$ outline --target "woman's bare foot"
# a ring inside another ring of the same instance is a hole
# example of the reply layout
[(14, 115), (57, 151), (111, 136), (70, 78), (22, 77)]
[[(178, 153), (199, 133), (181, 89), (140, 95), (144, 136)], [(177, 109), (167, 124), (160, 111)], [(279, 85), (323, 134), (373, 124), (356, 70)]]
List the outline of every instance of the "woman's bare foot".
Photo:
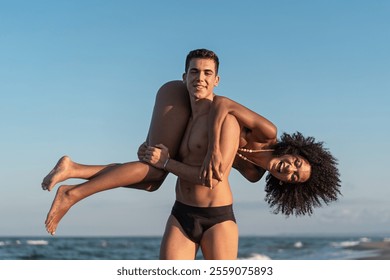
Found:
[(41, 185), (43, 190), (46, 190), (51, 191), (56, 184), (70, 178), (70, 172), (72, 161), (68, 156), (62, 156), (55, 166), (50, 172), (43, 180), (42, 184)]
[(51, 207), (46, 219), (45, 224), (47, 232), (54, 236), (58, 224), (74, 203), (67, 192), (75, 186), (67, 186), (63, 185), (58, 188), (56, 195), (54, 199)]

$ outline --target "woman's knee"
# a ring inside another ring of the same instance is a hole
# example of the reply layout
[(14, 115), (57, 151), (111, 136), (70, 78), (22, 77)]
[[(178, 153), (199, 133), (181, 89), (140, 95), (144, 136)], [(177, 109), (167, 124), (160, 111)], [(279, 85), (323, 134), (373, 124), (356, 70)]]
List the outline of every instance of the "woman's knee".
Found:
[(171, 81), (162, 86), (157, 93), (148, 135), (148, 145), (164, 144), (168, 148), (172, 157), (175, 155), (178, 149), (186, 127), (191, 112), (188, 93), (183, 83), (179, 81)]

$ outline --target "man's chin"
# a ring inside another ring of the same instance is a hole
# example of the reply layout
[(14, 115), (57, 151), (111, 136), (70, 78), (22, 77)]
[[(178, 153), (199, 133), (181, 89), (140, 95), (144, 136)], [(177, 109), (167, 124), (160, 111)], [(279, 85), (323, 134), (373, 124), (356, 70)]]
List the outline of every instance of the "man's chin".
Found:
[(200, 93), (196, 92), (198, 93), (193, 93), (191, 94), (194, 99), (196, 100), (203, 99), (205, 96), (205, 94)]
[(213, 95), (206, 92), (196, 92), (192, 94), (193, 98), (196, 100), (200, 100), (208, 98), (210, 96), (211, 96)]

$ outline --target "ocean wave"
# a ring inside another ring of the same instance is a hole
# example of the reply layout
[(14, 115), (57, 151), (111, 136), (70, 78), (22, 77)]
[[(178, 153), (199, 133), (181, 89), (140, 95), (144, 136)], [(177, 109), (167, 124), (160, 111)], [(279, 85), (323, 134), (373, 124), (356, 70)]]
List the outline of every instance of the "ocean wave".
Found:
[(239, 260), (271, 260), (271, 258), (265, 255), (260, 254), (256, 253), (253, 253), (248, 256), (250, 257), (239, 258)]
[(333, 242), (332, 241), (331, 246), (338, 248), (344, 248), (356, 246), (360, 244), (360, 241), (342, 241), (340, 242)]
[(371, 239), (366, 237), (362, 237), (358, 239), (360, 240), (354, 241), (350, 241), (352, 240), (347, 241), (335, 242), (331, 243), (332, 246), (338, 248), (344, 248), (353, 247), (358, 245), (362, 243), (371, 242)]
[(44, 246), (49, 244), (50, 243), (46, 240), (28, 240), (25, 242), (29, 245), (40, 246)]
[(372, 239), (365, 237), (363, 237), (359, 239), (361, 242), (370, 242), (371, 240)]

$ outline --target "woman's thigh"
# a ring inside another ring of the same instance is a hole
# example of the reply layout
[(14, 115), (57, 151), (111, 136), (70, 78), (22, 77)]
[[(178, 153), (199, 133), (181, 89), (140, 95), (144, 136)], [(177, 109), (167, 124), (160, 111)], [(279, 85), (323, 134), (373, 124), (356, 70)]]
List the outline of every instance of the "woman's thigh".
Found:
[(210, 260), (224, 260), (237, 259), (238, 249), (238, 227), (236, 223), (232, 221), (224, 221), (226, 222), (216, 224), (204, 233), (201, 242), (201, 247), (204, 258)]
[[(174, 158), (179, 150), (180, 144), (187, 126), (191, 111), (188, 92), (182, 81), (172, 81), (163, 85), (159, 90), (156, 96), (152, 117), (147, 138), (147, 144), (153, 146), (159, 144), (164, 144), (168, 149), (171, 157)], [(139, 173), (142, 173), (141, 180), (137, 179), (135, 183), (126, 185), (127, 187), (150, 191), (155, 191), (161, 186), (167, 175), (167, 173), (155, 168), (153, 168), (146, 164), (139, 166)]]
[(157, 93), (154, 107), (147, 140), (149, 145), (163, 144), (168, 147), (171, 156), (174, 157), (178, 150), (188, 122), (191, 112), (188, 92), (182, 81), (171, 81), (162, 86)]
[(162, 241), (160, 249), (160, 259), (165, 260), (194, 260), (196, 256), (198, 245), (189, 239), (188, 239), (179, 223), (174, 216), (170, 215), (167, 222), (164, 235)]

